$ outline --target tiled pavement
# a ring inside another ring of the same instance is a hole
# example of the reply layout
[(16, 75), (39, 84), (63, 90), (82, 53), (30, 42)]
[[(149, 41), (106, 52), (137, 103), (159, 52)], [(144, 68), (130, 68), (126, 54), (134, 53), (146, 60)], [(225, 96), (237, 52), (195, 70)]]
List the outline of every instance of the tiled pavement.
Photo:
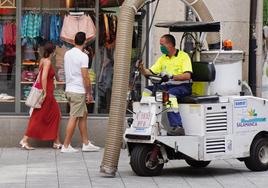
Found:
[(171, 161), (165, 166), (161, 176), (155, 177), (140, 177), (135, 175), (132, 171), (129, 165), (129, 158), (126, 150), (122, 150), (119, 162), (118, 171), (116, 177), (112, 178), (108, 178), (99, 173), (99, 168), (103, 155), (103, 150), (99, 152), (83, 153), (63, 154), (56, 150), (48, 148), (38, 148), (32, 151), (26, 151), (19, 148), (0, 148), (0, 188), (88, 188), (92, 187), (101, 188), (103, 187), (116, 188), (126, 187), (131, 188), (150, 188), (155, 187), (172, 188), (176, 187), (181, 188), (186, 188), (193, 187), (216, 188), (220, 187), (233, 188), (239, 187), (246, 188), (258, 187), (263, 188), (268, 187), (268, 171), (264, 172), (252, 172), (247, 169), (243, 163), (236, 160), (227, 160), (213, 161), (207, 168), (201, 169), (190, 168), (184, 161)]

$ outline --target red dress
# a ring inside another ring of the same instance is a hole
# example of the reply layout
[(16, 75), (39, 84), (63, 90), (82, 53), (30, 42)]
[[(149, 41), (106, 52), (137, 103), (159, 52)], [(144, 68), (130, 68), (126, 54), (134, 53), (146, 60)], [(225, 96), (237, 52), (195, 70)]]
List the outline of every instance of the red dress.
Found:
[[(29, 121), (28, 127), (25, 135), (29, 137), (41, 140), (54, 140), (56, 139), (60, 121), (61, 115), (59, 106), (55, 99), (53, 94), (54, 92), (54, 78), (55, 74), (54, 67), (50, 66), (47, 79), (46, 97), (40, 109), (34, 109), (30, 118)], [(42, 69), (41, 72), (40, 79), (42, 76)]]

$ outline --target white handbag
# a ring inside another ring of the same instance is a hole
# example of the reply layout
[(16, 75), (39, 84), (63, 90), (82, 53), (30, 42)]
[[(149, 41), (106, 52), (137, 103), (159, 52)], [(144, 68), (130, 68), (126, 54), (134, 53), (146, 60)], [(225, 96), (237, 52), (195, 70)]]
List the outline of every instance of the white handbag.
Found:
[(37, 86), (38, 83), (40, 83), (40, 79), (39, 81), (40, 75), (40, 70), (37, 77), (37, 78), (32, 87), (28, 96), (27, 97), (25, 104), (30, 107), (35, 108), (41, 108), (41, 105), (43, 101), (43, 89), (39, 89)]

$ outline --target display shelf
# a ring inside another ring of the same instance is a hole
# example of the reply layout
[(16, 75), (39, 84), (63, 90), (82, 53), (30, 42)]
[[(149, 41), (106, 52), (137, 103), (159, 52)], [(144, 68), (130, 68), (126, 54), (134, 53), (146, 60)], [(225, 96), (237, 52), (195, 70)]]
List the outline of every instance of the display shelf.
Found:
[[(68, 101), (58, 101), (56, 100), (57, 103), (68, 103)], [(19, 102), (24, 103), (26, 102), (26, 100), (22, 100)], [(88, 104), (88, 105), (96, 103), (94, 102), (96, 101), (92, 101), (92, 102)], [(1, 104), (1, 100), (0, 102)], [(13, 100), (13, 102), (14, 102), (14, 101)]]
[(14, 103), (15, 102), (15, 98), (14, 100), (1, 100), (0, 98), (0, 103)]
[(66, 83), (62, 81), (56, 81), (53, 83), (60, 85), (64, 85)]
[[(24, 84), (33, 84), (35, 82), (31, 81), (22, 81), (19, 83)], [(53, 83), (60, 85), (64, 85), (66, 83), (64, 82), (59, 82), (57, 81)]]
[(22, 81), (19, 83), (24, 84), (33, 84), (34, 82), (33, 81), (29, 82), (31, 81)]
[[(58, 101), (56, 100), (57, 103), (68, 103), (68, 101)], [(24, 103), (26, 102), (26, 100), (22, 100), (19, 102)]]
[(57, 103), (68, 103), (68, 101), (57, 101), (56, 99)]
[(36, 66), (40, 64), (37, 62), (23, 62), (22, 65), (36, 65)]

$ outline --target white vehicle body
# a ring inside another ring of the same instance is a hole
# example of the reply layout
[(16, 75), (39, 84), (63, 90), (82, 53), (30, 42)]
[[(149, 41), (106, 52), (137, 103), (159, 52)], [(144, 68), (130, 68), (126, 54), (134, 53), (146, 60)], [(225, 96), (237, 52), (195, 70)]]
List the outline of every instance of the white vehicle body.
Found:
[[(220, 97), (219, 103), (187, 104), (180, 104), (180, 111), (185, 131), (185, 136), (171, 136), (161, 135), (161, 133), (165, 131), (161, 125), (161, 117), (162, 105), (157, 105), (154, 97), (145, 97), (148, 98), (138, 103), (134, 103), (134, 117), (133, 126), (132, 126), (126, 130), (125, 135), (127, 134), (141, 136), (150, 136), (150, 140), (136, 139), (130, 139), (125, 137), (125, 142), (144, 143), (154, 143), (156, 140), (197, 160), (208, 160), (249, 157), (250, 152), (250, 148), (252, 141), (257, 134), (263, 131), (268, 132), (268, 100), (250, 96), (231, 96), (227, 97)], [(150, 115), (147, 121), (139, 121), (136, 116), (143, 114), (160, 114), (158, 115)]]
[[(267, 137), (268, 129), (268, 100), (251, 96), (228, 96), (219, 98), (218, 102), (203, 102), (199, 104), (180, 104), (180, 111), (182, 118), (183, 126), (185, 130), (185, 136), (167, 136), (161, 118), (163, 113), (162, 102), (155, 102), (155, 97), (145, 97), (139, 102), (134, 103), (133, 123), (125, 132), (124, 138), (130, 153), (134, 145), (141, 144), (146, 144), (150, 145), (157, 144), (162, 147), (161, 151), (165, 162), (171, 159), (166, 153), (167, 148), (174, 150), (174, 153), (178, 153), (197, 161), (208, 161), (222, 159), (229, 159), (234, 158), (243, 159), (249, 157), (253, 140), (260, 135)], [(267, 158), (267, 147), (264, 154)], [(184, 157), (179, 159), (185, 159)]]

